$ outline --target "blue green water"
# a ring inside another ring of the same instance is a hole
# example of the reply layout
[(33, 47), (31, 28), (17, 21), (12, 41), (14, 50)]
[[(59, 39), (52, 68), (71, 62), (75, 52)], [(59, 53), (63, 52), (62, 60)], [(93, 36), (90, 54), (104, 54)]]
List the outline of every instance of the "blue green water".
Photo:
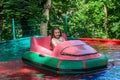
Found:
[[(116, 52), (118, 51), (114, 52), (109, 52), (107, 55), (109, 59), (109, 64), (107, 69), (101, 72), (96, 73), (94, 74), (88, 75), (84, 75), (82, 76), (78, 74), (79, 75), (58, 75), (60, 76), (59, 79), (62, 80), (82, 80), (80, 79), (85, 80), (120, 80), (120, 58), (119, 60), (120, 56), (120, 52)], [(0, 62), (8, 61), (13, 60), (20, 59), (24, 53), (24, 52), (29, 51), (30, 43), (30, 39), (29, 37), (27, 38), (23, 38), (15, 40), (8, 41), (0, 43)], [(50, 79), (55, 77), (50, 75), (48, 77), (48, 75), (46, 76), (42, 76), (46, 79), (44, 80), (48, 79), (46, 80), (52, 80)], [(40, 73), (43, 75), (45, 74)]]
[(21, 58), (22, 54), (26, 51), (29, 50), (30, 44), (30, 38), (29, 37), (27, 38), (22, 38), (15, 40), (11, 40), (4, 42), (0, 43), (0, 62), (3, 61), (14, 60), (20, 58)]

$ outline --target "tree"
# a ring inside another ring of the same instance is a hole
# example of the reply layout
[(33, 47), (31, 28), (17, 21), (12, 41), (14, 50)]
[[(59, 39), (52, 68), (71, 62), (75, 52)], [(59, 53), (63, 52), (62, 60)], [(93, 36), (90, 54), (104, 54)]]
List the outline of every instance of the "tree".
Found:
[[(59, 26), (63, 31), (64, 29), (64, 27), (63, 16), (66, 15), (69, 17), (68, 23), (71, 35), (71, 36), (84, 37), (89, 37), (108, 38), (114, 38), (119, 39), (120, 37), (120, 30), (119, 32), (120, 26), (120, 14), (119, 16), (120, 10), (120, 1), (110, 0), (52, 0), (52, 3), (51, 0), (10, 0), (1, 0), (0, 3), (0, 17), (5, 19), (9, 19), (13, 18), (21, 20), (23, 35), (28, 33), (26, 32), (24, 33), (25, 30), (30, 30), (30, 25), (29, 27), (28, 22), (29, 18), (35, 18), (40, 19), (39, 22), (39, 23), (41, 27), (40, 31), (42, 35), (47, 35), (47, 29), (50, 29), (55, 26)], [(0, 25), (0, 27), (1, 29), (2, 27)], [(49, 23), (49, 27), (48, 25)], [(23, 21), (24, 20), (26, 21)]]
[[(1, 13), (0, 16), (0, 42), (2, 38), (1, 35), (2, 37), (2, 29), (3, 19), (2, 21), (3, 18)], [(0, 13), (2, 11), (3, 7), (3, 0), (1, 0), (0, 7)]]
[(120, 33), (119, 35), (120, 31), (120, 14), (119, 16), (120, 12), (120, 1), (112, 0), (112, 4), (109, 4), (108, 7), (108, 23), (107, 21), (108, 25), (108, 29), (107, 27), (108, 31), (109, 38), (118, 39), (120, 39)]
[(51, 6), (51, 0), (46, 0), (45, 2), (44, 0), (43, 7), (44, 5), (43, 9), (42, 13), (43, 11), (42, 15), (44, 20), (41, 21), (40, 27), (40, 31), (41, 35), (46, 36), (47, 36), (48, 25), (49, 17), (49, 10)]
[[(114, 37), (115, 38), (119, 38), (120, 35), (118, 34), (119, 32), (120, 14), (119, 16), (120, 8), (120, 1), (110, 0), (78, 0), (53, 0), (52, 3), (52, 5), (50, 13), (50, 26), (56, 25), (56, 24), (61, 27), (64, 24), (62, 18), (63, 15), (66, 14), (69, 16), (69, 25), (71, 36), (84, 37), (91, 37), (106, 38), (110, 38)], [(88, 34), (85, 34), (86, 33)]]
[(49, 25), (49, 29), (51, 29), (51, 28), (56, 26), (62, 28), (60, 29), (64, 31), (65, 30), (64, 25), (64, 21), (63, 23), (64, 20), (63, 19), (65, 15), (68, 15), (68, 17), (70, 13), (71, 14), (74, 10), (75, 8), (76, 10), (76, 3), (82, 1), (80, 0), (52, 0), (51, 6), (52, 4), (50, 11), (50, 18)]
[(42, 13), (41, 14), (42, 10), (42, 4), (41, 6), (42, 1), (45, 1), (43, 0), (36, 0), (38, 1), (34, 0), (6, 0), (8, 1), (3, 0), (3, 2), (1, 1), (3, 3), (1, 3), (3, 6), (2, 11), (1, 9), (0, 14), (4, 14), (1, 16), (4, 17), (6, 19), (16, 18), (14, 19), (17, 20), (15, 19), (20, 20), (22, 27), (23, 36), (27, 36), (27, 34), (30, 33), (25, 31), (30, 31), (31, 27), (30, 29), (30, 26), (28, 26), (28, 20), (31, 18), (40, 18)]

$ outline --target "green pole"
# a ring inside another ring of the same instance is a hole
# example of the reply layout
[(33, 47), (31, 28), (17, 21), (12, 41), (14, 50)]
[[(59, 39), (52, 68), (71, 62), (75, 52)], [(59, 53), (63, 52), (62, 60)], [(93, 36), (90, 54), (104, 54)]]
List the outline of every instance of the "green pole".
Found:
[(13, 38), (15, 41), (16, 37), (15, 34), (16, 36), (15, 29), (15, 25), (14, 18), (12, 18), (12, 30)]
[(68, 17), (69, 16), (65, 15), (64, 18), (65, 30), (66, 35), (69, 36), (69, 32), (68, 21)]

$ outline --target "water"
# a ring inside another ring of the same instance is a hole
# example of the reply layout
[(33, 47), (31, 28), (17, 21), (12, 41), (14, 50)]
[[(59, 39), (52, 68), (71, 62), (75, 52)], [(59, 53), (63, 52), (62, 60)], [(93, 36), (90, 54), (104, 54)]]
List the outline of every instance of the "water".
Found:
[(29, 50), (30, 44), (30, 38), (29, 37), (27, 38), (23, 38), (15, 40), (5, 41), (7, 42), (0, 43), (0, 62), (3, 61), (14, 60), (20, 58), (21, 58), (21, 57), (24, 52)]
[(103, 71), (95, 73), (90, 74), (78, 75), (80, 74), (72, 75), (61, 75), (52, 73), (38, 69), (36, 69), (33, 67), (27, 65), (22, 62), (21, 57), (23, 53), (29, 50), (30, 42), (30, 38), (23, 38), (21, 39), (9, 41), (2, 43), (0, 43), (0, 80), (120, 80), (120, 46), (110, 46), (106, 47), (96, 46), (92, 46), (95, 47), (99, 52), (104, 53), (106, 53), (109, 59), (109, 63), (107, 68)]

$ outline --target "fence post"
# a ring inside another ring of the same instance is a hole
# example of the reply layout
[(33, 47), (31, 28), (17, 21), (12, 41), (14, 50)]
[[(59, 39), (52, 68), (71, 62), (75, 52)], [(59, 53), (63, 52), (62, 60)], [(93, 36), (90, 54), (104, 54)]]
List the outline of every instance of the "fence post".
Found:
[(67, 36), (69, 36), (69, 32), (68, 21), (68, 16), (66, 15), (65, 14), (64, 18), (65, 30)]
[(14, 17), (13, 19), (12, 17), (12, 30), (13, 40), (17, 39), (16, 38), (15, 27)]

